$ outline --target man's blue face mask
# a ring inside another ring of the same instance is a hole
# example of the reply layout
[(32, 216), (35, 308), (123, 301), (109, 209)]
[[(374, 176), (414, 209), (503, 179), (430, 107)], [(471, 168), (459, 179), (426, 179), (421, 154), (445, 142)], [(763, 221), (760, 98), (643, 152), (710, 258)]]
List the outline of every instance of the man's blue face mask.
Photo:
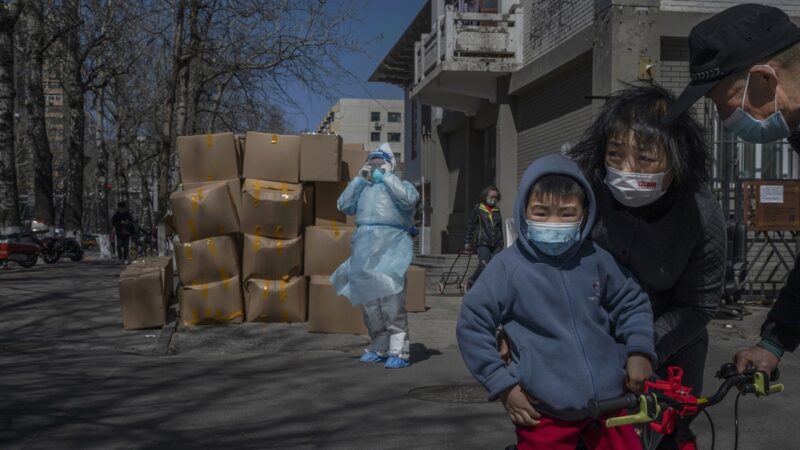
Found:
[(558, 256), (562, 254), (580, 239), (581, 231), (581, 221), (570, 223), (552, 223), (536, 222), (531, 220), (527, 220), (527, 237), (531, 244), (544, 253), (553, 256)]
[(383, 182), (384, 174), (383, 170), (379, 168), (375, 168), (372, 172), (371, 178), (373, 183), (381, 183)]
[[(742, 99), (742, 105), (735, 110), (729, 117), (724, 120), (724, 126), (745, 141), (755, 143), (766, 143), (780, 140), (789, 137), (791, 132), (781, 112), (777, 107), (777, 90), (776, 90), (774, 103), (775, 107), (775, 112), (764, 120), (758, 120), (753, 117), (743, 109), (745, 104), (750, 75), (748, 75)], [(766, 65), (762, 67), (768, 67), (774, 72), (770, 66)]]

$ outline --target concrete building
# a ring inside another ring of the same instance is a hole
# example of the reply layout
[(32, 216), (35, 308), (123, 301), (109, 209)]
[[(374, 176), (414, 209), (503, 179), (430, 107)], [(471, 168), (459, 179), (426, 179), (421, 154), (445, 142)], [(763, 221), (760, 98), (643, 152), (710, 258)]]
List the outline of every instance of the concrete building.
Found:
[(377, 148), (381, 143), (389, 142), (399, 162), (404, 160), (403, 150), (405, 146), (406, 131), (404, 125), (405, 112), (403, 100), (372, 99), (340, 99), (326, 114), (318, 128), (317, 133), (335, 133), (340, 135), (345, 143), (362, 143), (366, 149)]

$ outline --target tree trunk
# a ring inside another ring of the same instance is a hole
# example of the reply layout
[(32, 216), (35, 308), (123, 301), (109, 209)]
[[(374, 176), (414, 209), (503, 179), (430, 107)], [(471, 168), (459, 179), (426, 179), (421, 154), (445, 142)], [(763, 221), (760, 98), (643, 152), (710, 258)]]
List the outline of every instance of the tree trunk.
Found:
[(10, 234), (22, 231), (17, 184), (14, 123), (14, 102), (15, 98), (14, 77), (14, 27), (18, 17), (18, 9), (16, 4), (7, 5), (4, 3), (0, 5), (0, 234)]
[(97, 211), (97, 232), (105, 234), (110, 232), (109, 216), (110, 214), (108, 198), (109, 187), (108, 170), (109, 155), (104, 140), (104, 88), (100, 88), (96, 94), (95, 103), (96, 118), (95, 127), (95, 146), (97, 162), (96, 169), (96, 186), (95, 195)]
[(170, 193), (172, 189), (170, 176), (173, 170), (172, 158), (174, 153), (175, 131), (175, 115), (178, 84), (183, 64), (182, 56), (184, 21), (186, 5), (185, 0), (180, 0), (177, 5), (175, 28), (173, 38), (172, 67), (172, 74), (168, 86), (167, 99), (164, 111), (159, 153), (159, 187), (157, 220), (167, 212)]
[(67, 171), (65, 209), (65, 228), (67, 232), (81, 232), (83, 228), (84, 158), (85, 121), (84, 104), (84, 94), (80, 53), (79, 26), (80, 21), (79, 12), (80, 2), (76, 0), (66, 0), (64, 4), (65, 16), (69, 31), (65, 34), (63, 39), (65, 52), (65, 67), (63, 84), (67, 107), (67, 119), (68, 123), (67, 138)]
[(54, 226), (53, 180), (52, 175), (52, 156), (46, 131), (45, 116), (45, 102), (43, 84), (44, 29), (41, 11), (33, 1), (29, 1), (24, 3), (21, 21), (25, 24), (26, 36), (26, 59), (25, 63), (26, 91), (23, 96), (27, 117), (27, 140), (32, 149), (34, 169), (35, 219), (51, 226)]

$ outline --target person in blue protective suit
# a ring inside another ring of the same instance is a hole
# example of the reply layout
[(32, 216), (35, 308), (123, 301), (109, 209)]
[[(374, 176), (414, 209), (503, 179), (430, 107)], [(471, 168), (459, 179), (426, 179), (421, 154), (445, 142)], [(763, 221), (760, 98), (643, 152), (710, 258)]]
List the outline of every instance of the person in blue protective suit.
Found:
[(338, 294), (347, 297), (354, 305), (361, 304), (371, 344), (359, 360), (363, 363), (385, 363), (385, 368), (403, 368), (409, 366), (409, 335), (407, 315), (405, 307), (405, 277), (413, 255), (413, 244), (408, 230), (412, 228), (415, 210), (419, 195), (415, 187), (409, 183), (401, 180), (395, 173), (395, 161), (387, 143), (370, 153), (358, 176), (353, 179), (338, 199), (338, 209), (347, 215), (355, 215), (357, 229), (353, 236), (351, 256), (330, 276)]

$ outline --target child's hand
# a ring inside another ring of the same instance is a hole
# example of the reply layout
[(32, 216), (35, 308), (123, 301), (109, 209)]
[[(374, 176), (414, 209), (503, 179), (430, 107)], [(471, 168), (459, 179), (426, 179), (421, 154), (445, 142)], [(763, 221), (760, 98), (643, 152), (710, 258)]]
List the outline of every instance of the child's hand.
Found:
[(511, 420), (515, 425), (524, 426), (534, 426), (538, 425), (541, 414), (533, 408), (533, 404), (538, 404), (537, 400), (525, 393), (519, 385), (515, 385), (501, 394), (501, 400)]
[(632, 354), (627, 358), (626, 371), (627, 375), (626, 386), (627, 390), (635, 394), (640, 394), (643, 390), (643, 383), (649, 379), (652, 375), (652, 365), (649, 357), (639, 354)]

